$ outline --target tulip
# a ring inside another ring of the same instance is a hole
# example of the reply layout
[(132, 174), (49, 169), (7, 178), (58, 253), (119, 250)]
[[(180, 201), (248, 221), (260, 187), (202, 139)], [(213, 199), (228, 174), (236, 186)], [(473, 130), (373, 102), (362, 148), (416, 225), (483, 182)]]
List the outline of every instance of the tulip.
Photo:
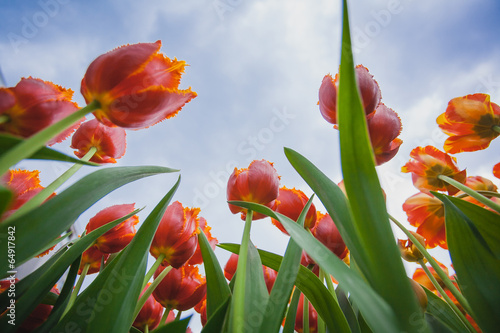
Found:
[[(231, 280), (236, 272), (239, 255), (238, 254), (232, 253), (226, 264), (224, 268), (224, 275), (226, 279)], [(277, 276), (277, 272), (269, 267), (262, 265), (264, 278), (269, 294), (271, 291)]]
[[(136, 233), (135, 226), (139, 221), (137, 216), (134, 215), (114, 227), (101, 236), (95, 241), (95, 245), (100, 252), (107, 253), (115, 253), (120, 251), (128, 245)], [(134, 204), (123, 204), (109, 207), (102, 210), (89, 220), (89, 222), (86, 227), (87, 234), (88, 233), (110, 222), (120, 218), (134, 211)]]
[[(227, 201), (244, 201), (256, 203), (271, 207), (278, 196), (279, 190), (279, 176), (272, 163), (264, 160), (256, 161), (251, 162), (248, 168), (240, 169), (235, 168), (228, 181), (227, 190)], [(233, 214), (241, 213), (241, 218), (245, 221), (247, 209), (230, 204), (228, 205)], [(267, 216), (257, 213), (253, 213), (253, 220), (264, 218)]]
[[(284, 215), (295, 221), (296, 221), (309, 199), (301, 190), (294, 189), (289, 189), (285, 187), (281, 187), (279, 190), (279, 194), (273, 209), (276, 212)], [(312, 229), (316, 222), (316, 208), (312, 203), (306, 215), (304, 223), (304, 228)], [(272, 218), (272, 223), (284, 233), (288, 235), (288, 233), (278, 220)]]
[[(144, 332), (146, 329), (151, 330), (155, 329), (160, 323), (163, 313), (164, 307), (151, 295), (150, 295), (141, 309), (134, 321), (133, 326), (138, 329)], [(152, 283), (148, 283), (141, 293), (139, 299), (146, 290)]]
[[(217, 238), (213, 237), (210, 232), (211, 228), (203, 217), (199, 217), (199, 227), (203, 232), (207, 238), (208, 241), (213, 251), (215, 248), (218, 243), (218, 242)], [(197, 265), (202, 263), (203, 261), (200, 244), (201, 243), (197, 242), (197, 247), (193, 256), (189, 259), (188, 263), (192, 265)]]
[(157, 259), (162, 256), (162, 264), (166, 266), (170, 265), (175, 268), (179, 268), (187, 262), (194, 254), (196, 250), (198, 242), (197, 237), (199, 222), (198, 215), (201, 209), (197, 208), (184, 208), (180, 202), (177, 201), (168, 206), (160, 222), (152, 242), (150, 249), (151, 255)]
[(367, 119), (367, 124), (371, 142), (376, 161), (376, 165), (380, 165), (392, 159), (397, 153), (402, 142), (402, 139), (396, 138), (400, 135), (402, 128), (401, 120), (396, 112), (386, 106), (381, 102), (373, 114), (373, 116)]
[[(109, 253), (104, 253), (99, 250), (96, 245), (93, 245), (82, 253), (79, 270), (78, 273), (79, 275), (83, 274), (84, 270), (86, 269), (85, 275), (93, 274), (99, 272), (101, 268), (101, 264), (107, 260), (109, 256)], [(88, 268), (84, 267), (88, 266)]]
[[(153, 292), (154, 298), (164, 307), (168, 310), (173, 309), (183, 311), (191, 309), (205, 297), (206, 293), (206, 279), (199, 274), (197, 266), (190, 265), (186, 264), (178, 269), (174, 268), (171, 269), (159, 284)], [(156, 278), (166, 267), (164, 266), (159, 266), (154, 276)]]
[(124, 129), (119, 127), (110, 127), (106, 126), (94, 119), (93, 119), (84, 123), (77, 129), (72, 138), (71, 148), (76, 149), (75, 155), (81, 158), (93, 147), (97, 150), (89, 160), (96, 163), (116, 163), (116, 159), (120, 158), (125, 154), (126, 144), (126, 133)]
[(97, 101), (101, 107), (92, 113), (99, 121), (108, 126), (118, 126), (126, 128), (139, 129), (145, 128), (176, 115), (186, 103), (198, 95), (189, 88), (183, 91), (178, 89), (182, 74), (186, 65), (185, 61), (172, 60), (160, 53), (161, 41), (153, 43), (144, 43), (122, 46), (100, 56), (93, 61), (89, 66), (81, 84), (81, 92), (87, 103)]
[[(366, 116), (370, 116), (374, 112), (381, 100), (381, 93), (377, 82), (373, 78), (366, 67), (359, 65), (355, 68), (358, 86)], [(325, 120), (332, 124), (337, 124), (337, 102), (339, 75), (335, 75), (335, 79), (329, 74), (324, 77), (319, 90), (319, 105), (320, 111)]]
[[(295, 323), (295, 330), (300, 333), (304, 332), (304, 320), (303, 316), (304, 310), (304, 303), (306, 303), (303, 296), (305, 295), (301, 294), (299, 299)], [(318, 327), (318, 316), (317, 312), (314, 308), (310, 302), (307, 302), (308, 306), (308, 310), (309, 332), (313, 333), (317, 332)]]
[[(409, 239), (403, 240), (398, 238), (398, 247), (400, 251), (401, 255), (403, 259), (409, 262), (417, 262), (421, 260), (425, 260), (423, 255), (418, 249), (413, 242)], [(425, 246), (425, 239), (420, 235), (414, 232), (410, 231), (410, 232), (419, 242), (423, 246)]]

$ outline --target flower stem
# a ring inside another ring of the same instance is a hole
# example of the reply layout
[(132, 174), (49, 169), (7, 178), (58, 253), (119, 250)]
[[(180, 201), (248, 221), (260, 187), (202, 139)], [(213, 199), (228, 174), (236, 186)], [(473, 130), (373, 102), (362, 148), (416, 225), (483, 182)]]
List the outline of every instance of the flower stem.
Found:
[(232, 307), (232, 328), (231, 332), (239, 333), (244, 331), (245, 315), (245, 299), (246, 273), (248, 253), (248, 248), (250, 240), (250, 233), (253, 214), (252, 210), (248, 210), (247, 212), (244, 230), (243, 234), (238, 258), (236, 279), (234, 289)]
[(144, 333), (149, 333), (149, 327), (147, 323), (145, 326), (145, 328)]
[[(31, 199), (23, 205), (10, 216), (4, 222), (15, 218), (25, 213), (42, 204), (45, 200), (51, 196), (53, 192), (63, 184), (83, 166), (83, 164), (75, 163), (75, 164), (55, 180), (52, 183), (42, 190)], [(91, 147), (89, 151), (80, 159), (86, 162), (90, 160), (97, 150), (95, 147)]]
[(331, 277), (329, 274), (325, 273), (323, 269), (321, 267), (320, 269), (320, 277), (326, 281), (326, 284), (328, 289), (332, 295), (335, 301), (338, 303), (338, 299), (336, 294), (335, 292), (335, 288), (331, 279)]
[(86, 263), (83, 268), (79, 278), (71, 295), (66, 308), (63, 315), (71, 308), (74, 303), (79, 292), (90, 267), (90, 263)]
[(2, 124), (6, 123), (10, 121), (10, 117), (4, 114), (5, 115), (0, 115), (0, 124)]
[(309, 302), (306, 296), (304, 294), (303, 309), (303, 323), (302, 328), (303, 326), (303, 333), (308, 333), (310, 332), (309, 325)]
[(66, 129), (89, 113), (99, 108), (100, 106), (99, 102), (93, 101), (83, 108), (73, 113), (56, 123), (40, 131), (18, 144), (13, 148), (7, 151), (0, 159), (0, 175), (2, 175), (9, 170), (10, 167), (27, 158), (44, 146), (53, 137)]
[(493, 130), (499, 133), (500, 133), (500, 126), (498, 125), (494, 125), (492, 128)]
[(141, 290), (145, 287), (153, 275), (154, 273), (160, 265), (165, 257), (165, 256), (162, 252), (158, 257), (154, 264), (152, 266), (148, 271), (145, 276)]
[(468, 329), (472, 333), (476, 332), (470, 323), (443, 289), (425, 264), (422, 259), (419, 259), (418, 262), (439, 293), (445, 300), (452, 309), (457, 316)]
[(389, 214), (390, 220), (394, 223), (401, 229), (417, 248), (422, 254), (432, 267), (441, 279), (445, 285), (452, 294), (462, 306), (469, 314), (472, 313), (470, 306), (467, 300), (463, 296), (459, 290), (457, 289), (448, 276), (441, 268), (439, 265), (429, 253), (426, 249), (403, 225), (393, 217)]
[(166, 324), (167, 319), (169, 314), (172, 309), (172, 307), (170, 306), (168, 307), (166, 307), (163, 315), (158, 326), (156, 327), (158, 328)]
[(175, 321), (179, 321), (181, 317), (182, 313), (182, 311), (178, 310), (175, 320)]
[[(138, 301), (137, 305), (136, 305), (133, 318), (135, 319), (146, 302), (148, 298), (159, 284), (172, 268), (172, 266), (168, 266), (160, 273), (148, 288), (144, 292)], [(163, 323), (163, 318), (162, 321)]]
[(483, 204), (491, 208), (500, 213), (500, 205), (496, 203), (484, 196), (475, 191), (461, 183), (449, 177), (442, 175), (438, 175), (438, 179), (442, 180), (462, 191), (466, 193)]

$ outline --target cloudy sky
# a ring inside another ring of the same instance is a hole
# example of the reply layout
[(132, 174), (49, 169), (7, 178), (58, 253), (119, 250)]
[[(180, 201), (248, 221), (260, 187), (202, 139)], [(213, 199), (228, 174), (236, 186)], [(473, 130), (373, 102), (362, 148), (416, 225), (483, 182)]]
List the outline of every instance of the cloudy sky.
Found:
[[(162, 40), (162, 53), (169, 57), (184, 60), (189, 64), (181, 82), (181, 88), (190, 87), (199, 94), (177, 116), (147, 129), (127, 132), (127, 153), (116, 165), (159, 165), (181, 169), (182, 183), (174, 199), (190, 207), (199, 207), (220, 242), (240, 242), (243, 222), (228, 210), (225, 195), (225, 185), (233, 167), (246, 167), (254, 159), (265, 159), (274, 162), (283, 186), (299, 188), (310, 196), (311, 192), (284, 157), (283, 147), (291, 147), (304, 155), (338, 183), (342, 179), (339, 160), (338, 134), (321, 116), (317, 107), (318, 89), (324, 75), (337, 73), (340, 57), (341, 1), (260, 0), (118, 1), (39, 0), (30, 2), (3, 1), (0, 7), (0, 64), (7, 86), (14, 86), (21, 77), (34, 76), (75, 90), (75, 99), (82, 107), (85, 103), (79, 92), (81, 80), (90, 62), (101, 54), (121, 45)], [(416, 192), (409, 175), (400, 173), (400, 168), (408, 159), (409, 153), (415, 146), (431, 144), (441, 149), (445, 138), (434, 121), (452, 98), (478, 92), (490, 94), (493, 102), (500, 103), (500, 44), (499, 25), (500, 3), (494, 0), (463, 1), (362, 0), (351, 3), (351, 26), (355, 49), (355, 62), (367, 66), (382, 89), (382, 101), (399, 113), (403, 123), (403, 144), (396, 158), (379, 168), (380, 179), (387, 194), (389, 212), (405, 221), (401, 206), (405, 199)], [(174, 183), (178, 176), (170, 174), (151, 177), (121, 188), (96, 204), (77, 221), (80, 228), (98, 211), (110, 205), (135, 202), (137, 207), (147, 207), (140, 215), (142, 220)], [(488, 151), (457, 155), (459, 167), (468, 169), (468, 174), (492, 178), (491, 167), (498, 162), (499, 142), (494, 142)], [(252, 239), (258, 247), (281, 253), (288, 240), (266, 219), (253, 224)], [(19, 167), (42, 169), (42, 184), (47, 184), (69, 166), (52, 162), (22, 163)], [(68, 140), (53, 148), (72, 154)], [(217, 252), (223, 264), (229, 255), (218, 248)], [(93, 168), (83, 168), (79, 175), (91, 172)], [(321, 211), (320, 201), (314, 202)]]

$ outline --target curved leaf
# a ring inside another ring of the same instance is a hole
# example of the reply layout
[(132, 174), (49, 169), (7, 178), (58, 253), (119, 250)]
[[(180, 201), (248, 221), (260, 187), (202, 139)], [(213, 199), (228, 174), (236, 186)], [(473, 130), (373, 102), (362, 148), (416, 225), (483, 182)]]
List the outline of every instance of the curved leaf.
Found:
[(467, 328), (458, 318), (451, 307), (445, 301), (423, 286), (422, 287), (427, 295), (428, 303), (426, 310), (426, 313), (430, 314), (434, 317), (439, 319), (443, 323), (447, 326), (452, 328), (454, 332), (470, 332)]
[[(101, 169), (84, 177), (61, 193), (49, 200), (39, 207), (10, 221), (0, 224), (0, 234), (7, 234), (8, 227), (15, 227), (16, 247), (16, 264), (19, 265), (41, 252), (41, 250), (71, 226), (79, 215), (101, 198), (113, 190), (119, 187), (138, 179), (157, 174), (178, 171), (170, 168), (151, 166), (140, 166), (136, 167), (121, 167)], [(7, 239), (0, 239), (0, 250), (7, 254)], [(0, 274), (7, 272), (7, 261), (0, 261)]]
[(187, 329), (191, 316), (190, 316), (183, 319), (170, 322), (152, 331), (152, 332), (157, 333), (185, 333)]
[(174, 186), (156, 206), (143, 223), (130, 243), (96, 278), (77, 298), (74, 304), (64, 316), (54, 331), (63, 330), (67, 324), (73, 323), (83, 332), (127, 332), (135, 319), (133, 315), (141, 290), (146, 269), (149, 252), (149, 248), (159, 223), (173, 195), (179, 186), (180, 178)]
[[(37, 151), (27, 158), (30, 159), (34, 159), (49, 160), (67, 162), (75, 163), (93, 166), (99, 166), (99, 164), (91, 162), (81, 160), (77, 158), (72, 157), (50, 148), (46, 147), (42, 147)], [(24, 140), (24, 139), (19, 138), (4, 134), (0, 134), (0, 157), (6, 152)]]
[(443, 202), (445, 209), (445, 219), (446, 235), (449, 251), (460, 288), (473, 310), (472, 316), (484, 332), (496, 332), (500, 326), (500, 287), (500, 260), (496, 258), (489, 247), (487, 242), (475, 225), (476, 221), (471, 220), (451, 202), (448, 196), (438, 193), (432, 193)]

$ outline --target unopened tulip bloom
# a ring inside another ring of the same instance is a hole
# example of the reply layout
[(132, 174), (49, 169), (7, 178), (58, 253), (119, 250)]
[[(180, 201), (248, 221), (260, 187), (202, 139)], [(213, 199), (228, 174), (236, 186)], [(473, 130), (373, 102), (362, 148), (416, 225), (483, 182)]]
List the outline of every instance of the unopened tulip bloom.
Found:
[[(265, 160), (256, 160), (251, 162), (248, 168), (240, 169), (235, 168), (228, 181), (227, 188), (227, 201), (244, 201), (256, 203), (271, 207), (278, 196), (279, 188), (279, 176), (272, 163)], [(244, 221), (246, 218), (247, 209), (230, 204), (228, 205), (233, 214), (241, 213), (241, 217)], [(265, 215), (253, 212), (253, 220), (266, 217)]]
[[(294, 188), (290, 189), (282, 186), (279, 190), (279, 194), (273, 209), (276, 212), (284, 215), (295, 221), (296, 221), (309, 199), (302, 191)], [(306, 215), (304, 223), (304, 228), (311, 229), (316, 225), (316, 208), (312, 203)], [(288, 233), (279, 221), (273, 218), (271, 222), (284, 233), (288, 235)]]
[(160, 53), (161, 41), (153, 43), (142, 43), (122, 46), (104, 54), (95, 59), (89, 66), (81, 84), (81, 92), (88, 104), (96, 100), (100, 105), (99, 109), (93, 112), (95, 117), (105, 125), (136, 129), (142, 129), (153, 125), (163, 120), (174, 116), (180, 111), (182, 107), (197, 95), (189, 88), (185, 90), (178, 89), (182, 74), (186, 65), (185, 61), (172, 60)]
[[(147, 299), (144, 305), (135, 319), (132, 326), (144, 332), (147, 326), (148, 331), (156, 328), (159, 324), (161, 320), (163, 313), (164, 308), (151, 294)], [(145, 287), (141, 293), (139, 299), (143, 294), (152, 283), (148, 283)]]
[(84, 123), (77, 129), (72, 138), (71, 148), (76, 149), (75, 155), (81, 158), (88, 153), (93, 146), (96, 150), (90, 161), (97, 163), (116, 163), (116, 159), (120, 158), (125, 154), (126, 146), (126, 133), (124, 129), (120, 127), (109, 127), (101, 123), (95, 119), (93, 119)]
[[(0, 132), (7, 133), (25, 138), (29, 137), (43, 129), (55, 123), (78, 110), (78, 105), (72, 101), (73, 91), (43, 80), (30, 77), (28, 78), (22, 78), (18, 84), (14, 87), (6, 88), (0, 88)], [(85, 118), (59, 134), (47, 143), (51, 145), (64, 140), (73, 132)]]
[[(420, 260), (425, 260), (423, 255), (418, 249), (413, 242), (409, 239), (398, 239), (398, 247), (400, 251), (402, 258), (409, 262), (416, 262)], [(420, 235), (414, 232), (410, 231), (410, 232), (419, 242), (423, 246), (425, 246), (425, 239)]]
[(500, 106), (494, 103), (490, 102), (490, 96), (486, 94), (482, 94), (478, 93), (452, 99), (449, 103), (446, 111), (437, 118), (437, 123), (444, 133), (451, 136), (445, 140), (444, 150), (451, 154), (481, 150), (487, 148), (492, 140), (500, 135)]
[[(95, 246), (103, 253), (115, 253), (120, 251), (128, 245), (136, 233), (135, 227), (139, 221), (137, 215), (133, 215), (133, 216), (122, 222), (108, 231), (97, 239), (95, 242)], [(121, 205), (115, 205), (102, 210), (89, 220), (89, 222), (86, 227), (87, 234), (88, 233), (110, 222), (123, 217), (135, 211), (134, 204), (123, 204)]]
[(466, 169), (460, 171), (456, 164), (456, 159), (432, 146), (417, 147), (412, 150), (410, 154), (411, 160), (402, 167), (402, 172), (411, 173), (414, 186), (421, 191), (443, 191), (447, 190), (449, 195), (453, 195), (458, 192), (458, 189), (442, 180), (438, 177), (441, 175), (449, 177), (459, 182), (464, 183), (466, 178)]
[[(359, 91), (366, 116), (370, 116), (372, 112), (374, 112), (381, 99), (381, 92), (377, 82), (373, 78), (366, 67), (358, 65), (355, 70)], [(324, 77), (319, 90), (319, 102), (318, 102), (321, 114), (330, 124), (337, 124), (337, 106), (338, 92), (339, 74), (335, 74), (335, 79), (329, 74)]]
[[(188, 310), (192, 308), (202, 300), (206, 294), (206, 279), (199, 274), (197, 266), (190, 265), (186, 264), (179, 268), (180, 269), (173, 268), (169, 271), (153, 292), (154, 298), (163, 306), (168, 309), (176, 309), (182, 311)], [(155, 279), (166, 267), (160, 265), (154, 275)]]
[(162, 265), (166, 266), (170, 265), (175, 268), (179, 268), (187, 262), (194, 254), (196, 250), (198, 242), (197, 236), (198, 232), (199, 220), (198, 215), (201, 209), (184, 207), (177, 201), (168, 206), (160, 222), (152, 242), (150, 249), (151, 255), (157, 259), (160, 255), (163, 256)]
[(444, 214), (444, 207), (441, 201), (429, 193), (424, 192), (420, 192), (414, 195), (413, 195), (405, 201), (402, 208), (406, 212), (409, 222), (412, 226), (417, 227), (417, 233), (423, 237), (427, 248), (433, 248), (437, 246), (447, 249)]
[(397, 153), (402, 142), (403, 141), (397, 137), (401, 134), (402, 126), (401, 121), (396, 112), (386, 106), (382, 103), (380, 103), (377, 108), (372, 117), (367, 119), (367, 124), (371, 142), (376, 161), (376, 165), (380, 165), (392, 159)]

